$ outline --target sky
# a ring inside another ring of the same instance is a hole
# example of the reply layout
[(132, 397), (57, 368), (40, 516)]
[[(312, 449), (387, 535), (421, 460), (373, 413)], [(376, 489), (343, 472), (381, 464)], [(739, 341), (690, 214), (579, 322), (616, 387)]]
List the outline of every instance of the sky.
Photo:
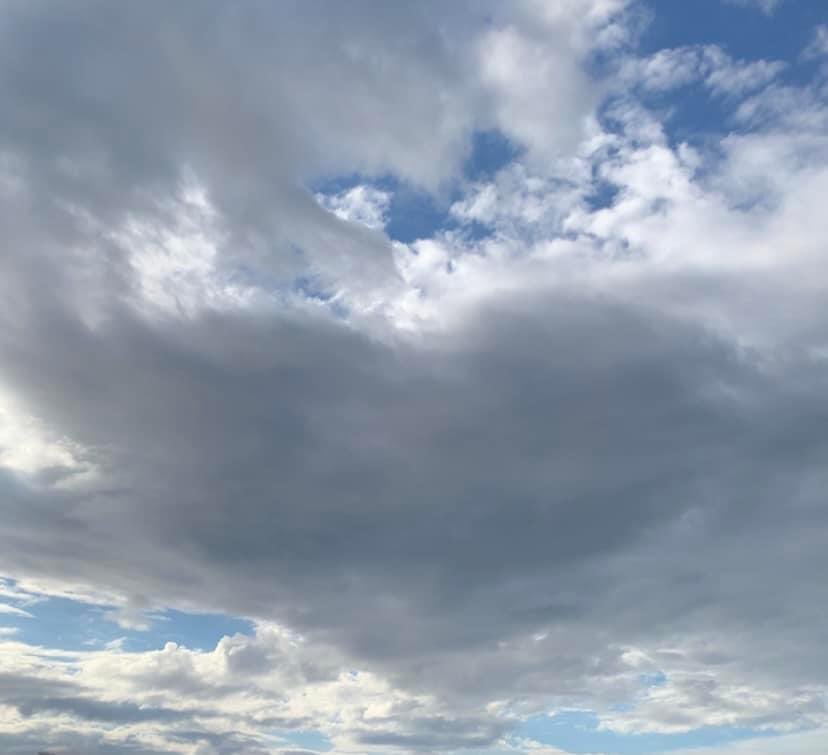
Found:
[(0, 752), (16, 755), (819, 755), (828, 741), (828, 211), (828, 5), (822, 0), (418, 0), (414, 2), (3, 0), (0, 11)]

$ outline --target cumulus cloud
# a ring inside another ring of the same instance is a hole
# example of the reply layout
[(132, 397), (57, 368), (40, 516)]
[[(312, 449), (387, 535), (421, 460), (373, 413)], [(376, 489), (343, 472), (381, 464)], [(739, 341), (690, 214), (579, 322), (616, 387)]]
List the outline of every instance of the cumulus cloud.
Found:
[[(824, 633), (826, 356), (825, 325), (828, 147), (822, 83), (781, 81), (782, 62), (734, 59), (715, 45), (669, 49), (637, 57), (632, 3), (396, 3), (111, 5), (90, 0), (81, 4), (18, 2), (3, 6), (0, 84), (11, 113), (0, 125), (0, 209), (8, 250), (0, 258), (0, 570), (21, 580), (2, 584), (0, 612), (25, 618), (25, 600), (60, 594), (111, 608), (106, 616), (125, 628), (147, 629), (157, 607), (224, 612), (256, 620), (254, 635), (226, 637), (206, 652), (171, 643), (156, 651), (60, 651), (0, 637), (0, 745), (10, 752), (257, 753), (298, 751), (286, 731), (321, 731), (339, 752), (450, 752), (495, 747), (542, 753), (555, 751), (511, 736), (525, 717), (575, 705), (594, 710), (613, 732), (684, 732), (710, 725), (782, 730), (826, 726)], [(695, 81), (732, 111), (713, 144), (678, 142), (648, 98)], [(441, 198), (448, 216), (430, 237), (405, 245), (385, 233), (392, 191), (376, 186), (386, 176)], [(469, 180), (463, 171), (476, 131), (494, 128), (517, 147), (515, 157), (488, 177)], [(321, 193), (310, 188), (346, 176), (349, 188)], [(593, 69), (600, 56), (613, 57), (611, 82)]]
[(318, 201), (326, 208), (343, 220), (354, 222), (373, 228), (382, 228), (385, 224), (391, 196), (390, 192), (381, 190), (368, 185), (359, 185), (344, 191), (330, 195), (317, 194)]

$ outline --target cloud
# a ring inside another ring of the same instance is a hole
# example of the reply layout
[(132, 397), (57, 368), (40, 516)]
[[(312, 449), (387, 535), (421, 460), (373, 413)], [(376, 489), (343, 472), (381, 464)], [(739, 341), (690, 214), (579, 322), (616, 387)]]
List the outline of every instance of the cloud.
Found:
[(332, 212), (343, 220), (359, 223), (372, 228), (381, 228), (385, 225), (387, 213), (391, 197), (390, 192), (380, 190), (369, 185), (360, 185), (332, 195), (317, 194), (317, 198), (324, 207)]
[(813, 755), (821, 752), (824, 747), (826, 732), (822, 730), (788, 735), (772, 739), (755, 739), (740, 743), (720, 747), (704, 748), (697, 748), (687, 751), (677, 751), (677, 755), (774, 755), (783, 753), (787, 755)]
[(373, 674), (347, 671), (346, 660), (332, 648), (306, 645), (299, 637), (277, 626), (259, 624), (254, 636), (224, 637), (212, 651), (195, 651), (169, 643), (162, 651), (124, 652), (120, 649), (67, 653), (51, 658), (40, 658), (39, 649), (19, 643), (0, 645), (0, 665), (5, 668), (20, 663), (29, 673), (0, 673), (0, 704), (10, 711), (8, 720), (15, 730), (32, 734), (49, 727), (60, 734), (69, 715), (75, 729), (129, 751), (130, 747), (150, 747), (161, 731), (172, 752), (178, 750), (176, 744), (186, 740), (208, 752), (267, 752), (285, 743), (290, 730), (322, 729), (342, 747), (386, 748), (397, 745), (419, 750), (442, 746), (451, 748), (491, 743), (512, 724), (483, 717), (457, 717), (440, 711), (436, 701), (404, 693)]
[(628, 60), (621, 70), (622, 76), (635, 86), (641, 87), (651, 92), (660, 92), (700, 82), (716, 96), (732, 98), (746, 95), (769, 84), (786, 68), (785, 62), (760, 59), (749, 61), (734, 59), (717, 45), (701, 45), (663, 49), (646, 58), (635, 58)]
[(28, 618), (32, 618), (32, 614), (20, 608), (11, 605), (5, 604), (0, 604), (0, 614), (3, 614), (15, 616)]
[(806, 59), (817, 59), (828, 56), (828, 26), (824, 25), (820, 25), (814, 30), (813, 37), (811, 41), (804, 51), (803, 54)]
[[(2, 656), (10, 751), (60, 745), (81, 752), (265, 752), (293, 747), (284, 732), (320, 731), (342, 752), (439, 751), (500, 747), (521, 718), (567, 706), (595, 709), (604, 727), (620, 732), (684, 732), (712, 725), (782, 729), (825, 726), (825, 466), (824, 211), (828, 157), (820, 82), (782, 83), (778, 61), (732, 59), (716, 46), (686, 47), (636, 57), (624, 2), (586, 3), (356, 5), (111, 7), (103, 3), (4, 6), (1, 86), (11, 114), (0, 126), (2, 219), (9, 251), (0, 258), (0, 381), (5, 406), (0, 431), (0, 570), (22, 580), (1, 593), (11, 600), (57, 593), (116, 608), (108, 616), (127, 629), (148, 628), (154, 607), (230, 613), (257, 621), (256, 635), (227, 637), (206, 653), (175, 644), (138, 654), (119, 646), (68, 655), (4, 638)], [(681, 143), (647, 98), (694, 81), (729, 103), (737, 129), (720, 128), (715, 145)], [(383, 231), (391, 196), (376, 185), (384, 175), (446, 199), (446, 226), (408, 246)], [(462, 171), (476, 130), (496, 129), (519, 147), (513, 160), (486, 179), (469, 182)], [(588, 66), (609, 55), (619, 80), (602, 82)], [(308, 188), (345, 176), (351, 189), (320, 194)], [(665, 677), (657, 688), (641, 682), (648, 673)]]
[(152, 618), (146, 613), (150, 607), (149, 601), (143, 596), (131, 595), (127, 601), (126, 604), (112, 611), (105, 613), (105, 618), (115, 622), (120, 628), (146, 631), (152, 626)]
[(748, 8), (754, 8), (759, 10), (766, 15), (772, 15), (781, 4), (783, 0), (723, 0), (726, 2), (731, 4)]

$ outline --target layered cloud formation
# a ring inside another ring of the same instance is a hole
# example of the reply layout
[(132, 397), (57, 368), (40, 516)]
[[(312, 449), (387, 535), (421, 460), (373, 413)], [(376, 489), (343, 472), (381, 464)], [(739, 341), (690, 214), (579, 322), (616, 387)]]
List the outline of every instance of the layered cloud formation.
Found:
[[(0, 630), (0, 749), (8, 753), (149, 754), (454, 753), (660, 752), (705, 744), (697, 753), (816, 753), (828, 727), (826, 630), (828, 403), (828, 213), (828, 27), (782, 2), (719, 10), (766, 24), (788, 12), (796, 48), (788, 57), (731, 50), (714, 28), (703, 41), (659, 41), (662, 7), (633, 0), (414, 3), (26, 2), (0, 8), (0, 209), (4, 238), (0, 269)], [(138, 648), (128, 638), (68, 645), (65, 636), (26, 637), (43, 606), (83, 605), (103, 623), (132, 634), (157, 630), (158, 644)], [(251, 629), (203, 642), (162, 638), (169, 611), (245, 617)], [(592, 738), (561, 749), (553, 740), (555, 721), (588, 711)]]

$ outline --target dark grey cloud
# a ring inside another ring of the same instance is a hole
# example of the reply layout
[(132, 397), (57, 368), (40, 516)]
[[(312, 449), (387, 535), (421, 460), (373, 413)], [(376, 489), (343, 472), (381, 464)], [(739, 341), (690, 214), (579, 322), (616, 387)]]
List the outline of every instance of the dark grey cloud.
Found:
[(441, 717), (416, 718), (408, 722), (405, 730), (398, 731), (398, 721), (388, 720), (388, 731), (357, 732), (356, 737), (360, 744), (401, 748), (411, 751), (446, 751), (461, 750), (465, 748), (481, 748), (490, 746), (499, 740), (512, 727), (504, 722), (497, 723), (483, 720), (453, 719), (449, 720)]
[[(308, 190), (309, 181), (346, 172), (389, 173), (433, 188), (457, 175), (472, 129), (494, 123), (486, 85), (469, 79), (478, 31), (493, 23), (483, 6), (357, 4), (128, 4), (8, 3), (0, 33), (0, 91), (12, 106), (0, 125), (0, 147), (19, 186), (3, 194), (4, 251), (0, 256), (0, 384), (58, 436), (70, 439), (96, 474), (85, 479), (69, 467), (49, 467), (34, 481), (0, 473), (0, 572), (84, 584), (183, 608), (208, 609), (279, 621), (408, 690), (433, 694), (446, 705), (446, 717), (412, 714), (354, 732), (361, 745), (437, 752), (490, 745), (509, 729), (480, 710), (492, 700), (508, 700), (524, 712), (561, 699), (610, 706), (633, 695), (623, 654), (629, 645), (650, 648), (654, 658), (675, 640), (685, 661), (792, 691), (826, 679), (825, 553), (826, 361), (793, 341), (757, 350), (658, 304), (708, 285), (691, 276), (652, 274), (638, 301), (550, 284), (541, 292), (484, 295), (438, 330), (407, 334), (321, 308), (264, 306), (151, 316), (135, 304), (139, 285), (127, 246), (114, 232), (136, 218), (159, 231), (175, 225), (182, 187), (194, 175), (218, 208), (221, 269), (275, 287), (307, 270), (347, 287), (392, 285), (396, 277), (388, 238), (323, 212)], [(37, 678), (13, 678), (17, 710), (109, 723), (185, 722), (175, 709), (101, 701), (70, 685), (46, 689)], [(277, 651), (252, 645), (227, 658), (227, 667), (254, 693), (259, 675), (286, 662)], [(206, 686), (193, 670), (159, 671), (139, 680), (184, 695), (230, 695), (238, 686)], [(774, 287), (768, 279), (720, 275), (713, 298), (743, 299)], [(323, 659), (292, 670), (294, 683), (329, 681), (341, 670)], [(686, 691), (699, 705), (718, 699), (701, 683)], [(309, 720), (275, 715), (263, 724), (290, 728)], [(245, 742), (214, 740), (218, 752), (244, 751)], [(809, 298), (800, 310), (813, 318), (818, 306)], [(210, 740), (196, 728), (181, 741)]]
[[(801, 485), (823, 460), (821, 370), (799, 362), (779, 367), (795, 381), (764, 372), (752, 357), (693, 327), (651, 317), (628, 307), (558, 294), (554, 301), (502, 302), (480, 310), (463, 330), (419, 344), (382, 345), (337, 322), (258, 315), (207, 315), (196, 321), (149, 326), (122, 310), (94, 334), (66, 315), (34, 324), (22, 345), (5, 334), (0, 345), (7, 381), (65, 434), (97, 452), (107, 484), (90, 495), (67, 492), (32, 504), (6, 497), (5, 568), (70, 576), (178, 601), (277, 619), (340, 644), (365, 659), (473, 694), (501, 684), (520, 667), (455, 680), (446, 654), (482, 649), (499, 638), (552, 625), (600, 627), (610, 609), (616, 641), (701, 610), (760, 621), (778, 613), (780, 594), (772, 607), (751, 583), (750, 572), (764, 568), (765, 554), (741, 565), (735, 557), (749, 531), (748, 548), (824, 526), (818, 491)], [(783, 566), (798, 570), (805, 553)]]
[(165, 709), (153, 708), (123, 703), (109, 703), (83, 698), (50, 697), (46, 696), (17, 706), (23, 715), (29, 716), (44, 712), (62, 714), (68, 714), (83, 720), (87, 720), (126, 724), (153, 721), (168, 722), (190, 717), (190, 713)]
[[(222, 697), (228, 690), (203, 687), (186, 690), (186, 697), (179, 696), (177, 688), (161, 675), (146, 679), (132, 678), (133, 685), (156, 691), (169, 691), (188, 704), (186, 708), (176, 708), (101, 699), (101, 692), (78, 683), (42, 676), (8, 673), (1, 673), (0, 678), (0, 704), (8, 706), (35, 723), (42, 722), (43, 733), (40, 741), (56, 742), (56, 755), (71, 755), (75, 753), (155, 755), (156, 751), (145, 750), (138, 742), (122, 741), (118, 745), (108, 744), (99, 730), (84, 736), (67, 733), (65, 727), (58, 735), (48, 730), (59, 717), (69, 717), (83, 725), (89, 723), (106, 727), (123, 727), (144, 724), (168, 727), (167, 737), (170, 742), (209, 746), (211, 753), (234, 753), (243, 752), (247, 755), (265, 755), (258, 741), (230, 729), (221, 731), (196, 727), (223, 715), (221, 708)], [(310, 719), (274, 718), (257, 722), (261, 725), (287, 730), (306, 728), (312, 725)], [(37, 741), (36, 735), (10, 736), (4, 752), (32, 752), (31, 742)], [(246, 693), (256, 693), (255, 687), (244, 687)], [(74, 741), (83, 739), (83, 745), (76, 745)], [(0, 744), (4, 743), (4, 734), (0, 734)]]
[(95, 738), (70, 734), (61, 736), (62, 742), (44, 750), (42, 743), (46, 741), (51, 741), (55, 739), (53, 732), (43, 731), (41, 735), (33, 735), (11, 736), (4, 734), (0, 734), (0, 744), (3, 748), (3, 752), (12, 755), (31, 755), (35, 752), (39, 755), (170, 755), (170, 751), (164, 751), (126, 744), (115, 745), (102, 743)]
[(150, 721), (168, 722), (192, 718), (198, 711), (181, 711), (127, 703), (102, 701), (89, 694), (82, 685), (46, 678), (4, 673), (0, 675), (0, 697), (4, 704), (15, 708), (23, 715), (28, 717), (44, 713), (67, 714), (83, 720), (98, 721), (109, 723), (126, 724)]

